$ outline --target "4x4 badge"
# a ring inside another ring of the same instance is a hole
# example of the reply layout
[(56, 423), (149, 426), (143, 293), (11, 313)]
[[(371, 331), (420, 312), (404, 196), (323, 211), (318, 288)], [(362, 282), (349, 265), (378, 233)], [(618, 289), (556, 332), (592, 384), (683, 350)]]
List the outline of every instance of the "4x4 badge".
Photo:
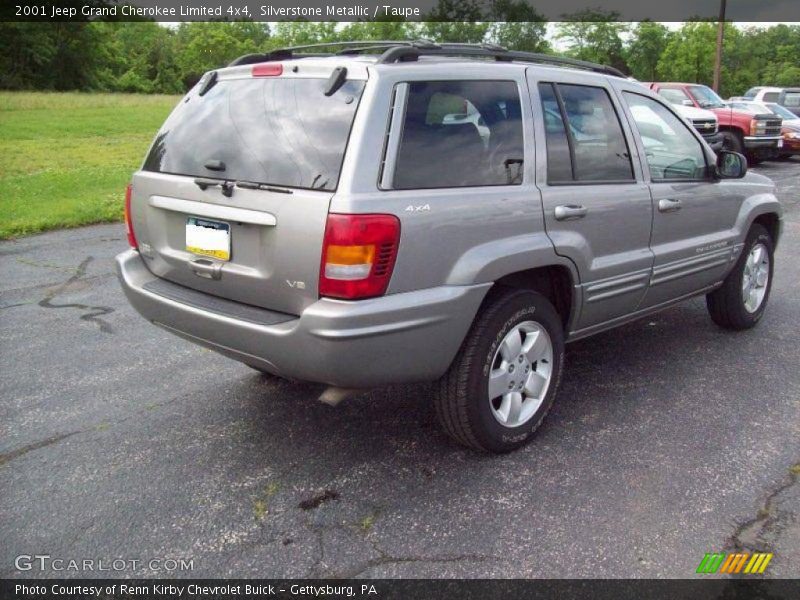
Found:
[(406, 213), (407, 212), (413, 212), (430, 211), (431, 209), (429, 204), (424, 204), (426, 205), (418, 205), (420, 206), (410, 205), (405, 208)]

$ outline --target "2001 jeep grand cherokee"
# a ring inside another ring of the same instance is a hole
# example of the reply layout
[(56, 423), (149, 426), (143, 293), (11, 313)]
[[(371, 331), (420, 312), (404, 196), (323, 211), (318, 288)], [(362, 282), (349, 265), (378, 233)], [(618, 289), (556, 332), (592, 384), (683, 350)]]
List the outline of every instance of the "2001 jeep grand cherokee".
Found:
[(319, 48), (290, 49), (239, 58), (230, 67), (207, 73), (170, 114), (128, 189), (125, 212), (131, 249), (117, 257), (119, 276), (130, 303), (148, 320), (174, 333), (267, 373), (349, 389), (438, 379), (435, 405), (444, 429), (459, 442), (485, 451), (508, 452), (529, 439), (552, 405), (561, 377), (565, 342), (597, 333), (703, 293), (713, 320), (727, 329), (748, 329), (760, 320), (769, 296), (782, 212), (771, 180), (747, 172), (745, 158), (729, 151), (715, 156), (696, 131), (662, 99), (608, 67), (481, 46), (367, 42), (345, 44), (341, 53), (321, 56)]

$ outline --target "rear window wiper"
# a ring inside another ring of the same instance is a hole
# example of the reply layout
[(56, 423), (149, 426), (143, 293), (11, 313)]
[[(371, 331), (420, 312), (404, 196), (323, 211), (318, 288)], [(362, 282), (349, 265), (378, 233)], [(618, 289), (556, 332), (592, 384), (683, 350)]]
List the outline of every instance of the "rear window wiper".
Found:
[(201, 190), (205, 190), (210, 187), (220, 186), (225, 197), (232, 197), (234, 187), (238, 187), (244, 189), (260, 190), (286, 194), (292, 194), (293, 190), (249, 181), (234, 181), (205, 178), (194, 178), (194, 182)]
[(272, 186), (267, 184), (263, 184), (249, 181), (236, 181), (235, 184), (238, 187), (245, 189), (252, 189), (275, 192), (278, 193), (291, 194), (294, 192), (289, 189)]
[(228, 181), (198, 177), (194, 179), (194, 183), (203, 191), (210, 187), (221, 186), (223, 195), (227, 197), (231, 197), (233, 193), (233, 183)]

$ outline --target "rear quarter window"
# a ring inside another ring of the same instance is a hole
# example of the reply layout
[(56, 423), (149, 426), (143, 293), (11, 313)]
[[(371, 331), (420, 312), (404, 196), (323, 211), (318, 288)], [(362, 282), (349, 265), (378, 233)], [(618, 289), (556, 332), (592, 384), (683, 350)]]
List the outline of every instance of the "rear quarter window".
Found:
[(392, 189), (413, 189), (521, 184), (524, 155), (520, 97), (517, 85), (514, 81), (425, 81), (410, 83), (392, 185)]

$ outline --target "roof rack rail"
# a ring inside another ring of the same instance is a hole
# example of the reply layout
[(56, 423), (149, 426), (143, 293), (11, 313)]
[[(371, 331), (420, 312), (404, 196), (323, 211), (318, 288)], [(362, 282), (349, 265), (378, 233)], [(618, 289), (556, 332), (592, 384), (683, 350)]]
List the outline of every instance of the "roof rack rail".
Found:
[[(371, 40), (331, 42), (305, 45), (276, 49), (264, 54), (252, 54), (241, 56), (228, 65), (233, 66), (273, 60), (283, 60), (316, 56), (352, 55), (382, 51), (377, 62), (381, 64), (416, 61), (422, 56), (437, 56), (487, 58), (502, 62), (524, 62), (582, 69), (619, 77), (627, 77), (623, 72), (613, 67), (581, 60), (544, 54), (509, 50), (499, 45), (488, 43), (437, 43), (424, 39), (418, 40)], [(329, 50), (335, 48), (342, 48), (336, 52), (329, 51), (313, 52), (317, 50)]]
[(422, 48), (411, 46), (399, 46), (387, 49), (378, 60), (379, 63), (387, 64), (417, 60), (421, 56), (460, 56), (482, 58), (489, 58), (503, 62), (517, 61), (582, 69), (619, 77), (627, 77), (622, 71), (611, 66), (575, 59), (544, 54), (509, 50), (493, 44), (477, 44), (445, 43), (436, 48)]

